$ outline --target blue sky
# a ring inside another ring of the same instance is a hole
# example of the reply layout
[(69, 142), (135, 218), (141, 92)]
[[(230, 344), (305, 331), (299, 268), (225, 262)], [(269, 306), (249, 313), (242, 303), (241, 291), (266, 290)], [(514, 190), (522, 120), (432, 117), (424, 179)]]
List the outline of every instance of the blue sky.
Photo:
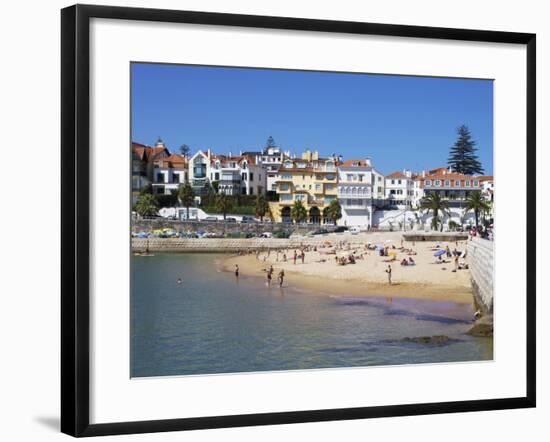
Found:
[(343, 155), (345, 159), (371, 157), (376, 168), (385, 174), (405, 168), (417, 171), (446, 165), (449, 149), (456, 139), (456, 128), (462, 124), (468, 125), (477, 144), (479, 157), (487, 174), (493, 174), (493, 84), (491, 80), (477, 80), (276, 70), (133, 63), (132, 68), (132, 140), (151, 145), (160, 136), (173, 152), (184, 142), (193, 150), (211, 148), (217, 153), (237, 153), (241, 150), (258, 150), (265, 146), (266, 139), (272, 134), (278, 146), (298, 153), (307, 148), (319, 150), (323, 155), (335, 153)]

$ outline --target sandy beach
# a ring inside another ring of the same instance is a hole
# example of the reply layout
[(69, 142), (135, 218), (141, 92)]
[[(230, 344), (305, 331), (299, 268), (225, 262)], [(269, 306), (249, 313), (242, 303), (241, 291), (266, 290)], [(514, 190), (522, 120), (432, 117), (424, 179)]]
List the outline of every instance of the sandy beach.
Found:
[[(353, 235), (347, 233), (323, 235), (324, 244), (315, 251), (311, 245), (305, 252), (304, 264), (300, 257), (300, 249), (296, 250), (298, 257), (295, 265), (293, 260), (294, 250), (262, 252), (246, 255), (229, 257), (220, 262), (221, 268), (226, 271), (233, 272), (237, 263), (241, 275), (255, 276), (266, 278), (266, 268), (272, 265), (274, 270), (272, 285), (277, 285), (277, 275), (282, 268), (285, 274), (284, 286), (291, 286), (329, 295), (375, 296), (439, 300), (461, 303), (472, 303), (472, 294), (469, 270), (459, 270), (454, 273), (454, 258), (445, 258), (447, 263), (436, 263), (437, 259), (434, 254), (438, 246), (443, 249), (447, 246), (452, 250), (465, 251), (467, 241), (451, 242), (402, 242), (401, 232), (375, 232)], [(366, 244), (388, 247), (389, 257), (380, 256), (375, 250), (367, 250)], [(338, 265), (335, 258), (351, 255), (355, 257), (355, 264)], [(415, 265), (404, 266), (400, 265), (401, 259), (414, 259)], [(393, 284), (389, 285), (386, 270), (391, 263)], [(386, 263), (393, 255), (396, 261)], [(308, 239), (304, 238), (304, 246), (308, 246)], [(287, 255), (287, 262), (284, 262), (283, 254)], [(411, 249), (415, 254), (409, 254)]]

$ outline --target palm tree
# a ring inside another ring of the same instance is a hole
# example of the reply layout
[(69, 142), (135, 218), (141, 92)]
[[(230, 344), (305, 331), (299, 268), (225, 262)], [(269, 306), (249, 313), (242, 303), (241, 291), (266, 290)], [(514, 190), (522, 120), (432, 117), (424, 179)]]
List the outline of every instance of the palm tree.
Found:
[(338, 220), (342, 218), (342, 212), (340, 204), (337, 200), (332, 200), (329, 205), (328, 208), (328, 218), (335, 224), (336, 224)]
[(260, 221), (263, 222), (263, 218), (269, 211), (269, 205), (264, 196), (260, 194), (256, 197), (255, 206), (255, 212), (256, 216), (260, 217)]
[(233, 206), (233, 202), (231, 198), (223, 193), (221, 193), (217, 195), (215, 204), (216, 208), (219, 212), (222, 212), (224, 221), (226, 218), (226, 214), (231, 210)]
[[(431, 226), (433, 230), (437, 230), (440, 223), (439, 215), (440, 211), (443, 215), (449, 216), (450, 215), (448, 202), (444, 200), (438, 192), (432, 192), (422, 198), (421, 203), (420, 201), (421, 209), (425, 212), (431, 211), (433, 216), (431, 222)], [(440, 227), (443, 227), (442, 223)]]
[(470, 192), (466, 198), (465, 213), (470, 211), (474, 211), (476, 229), (478, 229), (479, 221), (479, 214), (489, 213), (491, 208), (490, 204), (483, 196), (480, 191), (473, 191), (475, 192)]
[(293, 205), (291, 209), (291, 217), (294, 221), (295, 223), (299, 223), (303, 221), (307, 218), (307, 213), (306, 209), (301, 201), (302, 200), (296, 200)]
[(186, 182), (184, 185), (179, 188), (178, 195), (178, 199), (183, 206), (186, 207), (187, 215), (187, 220), (189, 220), (189, 207), (193, 205), (194, 201), (194, 192), (192, 187), (190, 183)]
[(140, 195), (135, 207), (136, 212), (141, 216), (147, 216), (156, 215), (158, 212), (158, 203), (155, 197), (151, 194), (146, 193), (141, 195)]

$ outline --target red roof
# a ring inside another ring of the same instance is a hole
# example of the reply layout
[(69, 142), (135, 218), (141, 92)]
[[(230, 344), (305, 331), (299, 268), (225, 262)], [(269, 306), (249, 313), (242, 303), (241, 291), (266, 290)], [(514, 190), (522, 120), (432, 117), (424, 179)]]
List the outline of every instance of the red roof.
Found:
[(172, 155), (155, 160), (155, 164), (159, 164), (160, 162), (164, 167), (165, 163), (169, 167), (181, 169), (185, 169), (187, 166), (187, 161), (183, 156), (176, 154), (170, 154)]
[(340, 166), (345, 167), (368, 167), (369, 165), (366, 160), (356, 159), (352, 159), (346, 161), (341, 164), (340, 165)]
[(169, 150), (165, 147), (153, 147), (145, 145), (140, 143), (132, 142), (132, 148), (133, 152), (137, 155), (140, 160), (145, 161), (152, 161), (157, 157), (164, 152), (165, 152), (168, 157), (170, 154)]
[(396, 171), (392, 173), (389, 175), (385, 177), (387, 178), (409, 178), (406, 175), (399, 171)]

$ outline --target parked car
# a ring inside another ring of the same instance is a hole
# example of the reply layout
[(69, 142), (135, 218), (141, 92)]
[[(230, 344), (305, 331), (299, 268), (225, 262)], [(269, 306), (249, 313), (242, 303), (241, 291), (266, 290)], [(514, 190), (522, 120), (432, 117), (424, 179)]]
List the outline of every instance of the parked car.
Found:
[(335, 233), (341, 233), (349, 230), (349, 228), (345, 226), (338, 226), (332, 231)]
[(350, 228), (350, 233), (353, 235), (359, 234), (360, 232), (360, 228), (356, 226)]
[(260, 238), (272, 238), (272, 236), (273, 236), (271, 232), (264, 232), (259, 235)]
[(214, 222), (218, 221), (218, 218), (214, 216), (209, 216), (205, 218), (204, 217), (204, 221), (210, 222)]
[(225, 220), (226, 223), (235, 223), (237, 222), (236, 218), (231, 217), (227, 217)]
[(253, 216), (245, 215), (242, 218), (241, 223), (255, 223), (257, 222), (255, 218)]

